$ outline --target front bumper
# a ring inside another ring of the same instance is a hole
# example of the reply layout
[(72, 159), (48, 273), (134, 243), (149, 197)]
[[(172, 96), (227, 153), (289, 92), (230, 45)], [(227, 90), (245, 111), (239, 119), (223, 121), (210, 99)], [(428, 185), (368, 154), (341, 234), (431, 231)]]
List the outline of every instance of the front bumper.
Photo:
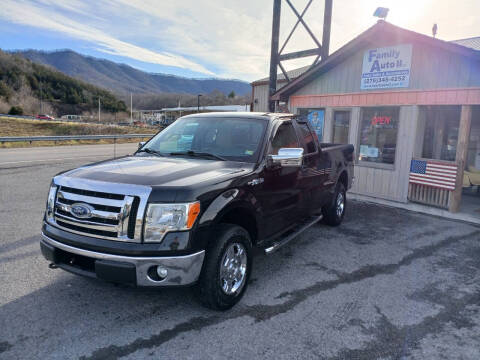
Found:
[[(190, 285), (197, 281), (201, 271), (205, 254), (204, 250), (189, 255), (164, 257), (135, 257), (109, 254), (82, 249), (64, 244), (49, 237), (42, 232), (42, 238), (40, 244), (43, 256), (60, 268), (73, 273), (119, 283), (125, 283), (140, 286), (167, 286)], [(150, 269), (157, 266), (167, 269), (167, 276), (161, 280), (155, 280), (149, 274)]]

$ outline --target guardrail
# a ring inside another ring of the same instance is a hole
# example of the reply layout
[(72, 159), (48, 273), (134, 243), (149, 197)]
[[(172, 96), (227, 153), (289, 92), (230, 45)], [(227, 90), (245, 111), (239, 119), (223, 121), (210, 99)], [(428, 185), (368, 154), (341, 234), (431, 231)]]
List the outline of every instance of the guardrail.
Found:
[(0, 114), (0, 117), (14, 118), (29, 119), (37, 119), (33, 116), (27, 115), (14, 115), (4, 114)]
[(0, 143), (9, 142), (29, 142), (31, 143), (35, 141), (59, 141), (82, 140), (94, 140), (113, 139), (114, 141), (117, 139), (147, 138), (154, 136), (156, 134), (119, 134), (115, 135), (87, 135), (47, 136), (40, 136), (18, 137), (0, 137)]

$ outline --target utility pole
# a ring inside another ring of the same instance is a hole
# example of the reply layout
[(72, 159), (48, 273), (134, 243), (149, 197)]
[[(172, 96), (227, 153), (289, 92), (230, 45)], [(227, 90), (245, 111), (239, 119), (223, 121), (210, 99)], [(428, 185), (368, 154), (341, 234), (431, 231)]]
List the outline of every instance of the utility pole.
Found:
[(200, 97), (203, 95), (199, 94), (197, 96), (197, 113), (201, 112), (200, 111)]
[(133, 122), (133, 109), (132, 105), (133, 103), (133, 99), (132, 92), (130, 93), (131, 97), (130, 95), (131, 99), (131, 102), (130, 107), (131, 111), (130, 124), (134, 123)]
[[(273, 95), (276, 91), (277, 75), (277, 68), (279, 53), (278, 54), (279, 42), (280, 19), (281, 9), (281, 0), (274, 0), (273, 9), (272, 33), (271, 48), (270, 68), (269, 89), (269, 97)], [(268, 105), (270, 112), (275, 112), (275, 102), (269, 99)]]
[(98, 121), (100, 124), (101, 118), (101, 109), (100, 96), (98, 99)]
[(43, 92), (42, 83), (40, 80), (40, 99), (41, 111), (40, 111), (42, 115), (43, 113)]

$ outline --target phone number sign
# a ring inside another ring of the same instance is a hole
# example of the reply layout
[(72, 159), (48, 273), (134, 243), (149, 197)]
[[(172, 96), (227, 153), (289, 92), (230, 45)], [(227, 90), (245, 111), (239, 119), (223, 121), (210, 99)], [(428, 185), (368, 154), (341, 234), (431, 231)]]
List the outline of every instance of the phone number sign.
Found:
[(364, 90), (390, 88), (401, 88), (408, 87), (409, 83), (411, 63), (412, 44), (404, 44), (402, 45), (372, 49), (365, 51), (363, 60), (361, 84), (361, 89)]

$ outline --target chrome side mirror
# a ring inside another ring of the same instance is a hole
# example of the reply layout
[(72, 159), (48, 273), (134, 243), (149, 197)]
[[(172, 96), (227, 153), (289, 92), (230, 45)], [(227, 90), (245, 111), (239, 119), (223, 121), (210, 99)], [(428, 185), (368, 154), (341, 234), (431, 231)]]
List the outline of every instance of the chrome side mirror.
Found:
[(271, 167), (276, 165), (282, 167), (298, 167), (302, 166), (304, 149), (302, 148), (280, 148), (277, 155), (268, 155), (267, 160)]
[(146, 143), (144, 140), (143, 142), (139, 142), (138, 147), (138, 149), (142, 148), (145, 144)]

